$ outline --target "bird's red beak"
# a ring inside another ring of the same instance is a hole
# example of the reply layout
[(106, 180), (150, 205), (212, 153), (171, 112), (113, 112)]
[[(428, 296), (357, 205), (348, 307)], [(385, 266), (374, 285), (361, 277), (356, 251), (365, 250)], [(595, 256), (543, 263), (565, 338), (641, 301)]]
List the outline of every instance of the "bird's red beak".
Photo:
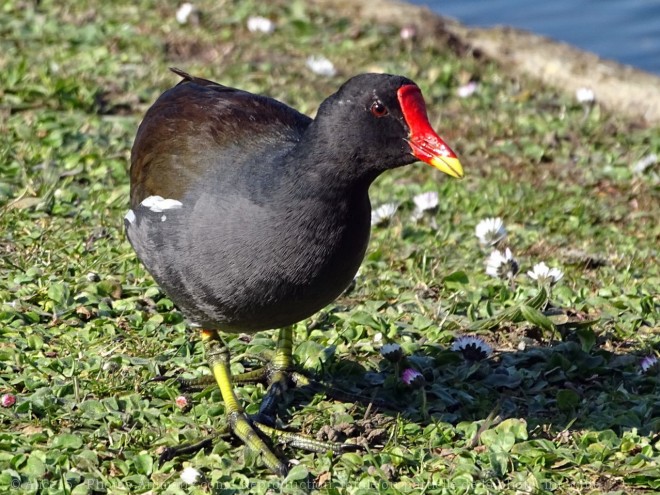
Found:
[(408, 142), (412, 150), (412, 154), (418, 159), (427, 163), (452, 177), (462, 178), (464, 174), (462, 166), (455, 153), (440, 137), (432, 128), (428, 120), (425, 104), (421, 91), (416, 85), (408, 84), (399, 88), (397, 92), (399, 102), (402, 112), (410, 131)]

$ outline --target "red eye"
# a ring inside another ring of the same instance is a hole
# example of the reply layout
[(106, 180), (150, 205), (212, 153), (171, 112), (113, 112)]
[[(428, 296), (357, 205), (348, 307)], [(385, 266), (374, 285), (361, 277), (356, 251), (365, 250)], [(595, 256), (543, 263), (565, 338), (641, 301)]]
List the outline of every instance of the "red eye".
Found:
[(370, 108), (370, 110), (373, 116), (378, 117), (378, 118), (386, 116), (388, 112), (387, 108), (378, 100), (373, 102)]

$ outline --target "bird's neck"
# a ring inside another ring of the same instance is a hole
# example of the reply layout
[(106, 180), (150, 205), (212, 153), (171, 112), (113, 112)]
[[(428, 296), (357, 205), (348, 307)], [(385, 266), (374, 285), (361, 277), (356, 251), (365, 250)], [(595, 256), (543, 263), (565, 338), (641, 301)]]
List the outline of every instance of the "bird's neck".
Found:
[(328, 194), (332, 195), (343, 194), (366, 195), (371, 184), (381, 172), (371, 169), (355, 151), (343, 145), (342, 140), (330, 139), (328, 130), (319, 126), (317, 122), (313, 122), (308, 128), (302, 140), (288, 154), (287, 158), (289, 169), (296, 175), (301, 187), (306, 187), (318, 194), (324, 195)]

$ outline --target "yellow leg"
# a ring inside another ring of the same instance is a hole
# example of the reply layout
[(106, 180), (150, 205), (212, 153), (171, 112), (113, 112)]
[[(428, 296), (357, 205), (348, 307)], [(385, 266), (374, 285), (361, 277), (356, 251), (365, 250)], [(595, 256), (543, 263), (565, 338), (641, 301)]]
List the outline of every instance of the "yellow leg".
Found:
[[(276, 429), (272, 427), (279, 399), (283, 396), (290, 384), (298, 387), (307, 386), (317, 389), (322, 388), (320, 384), (293, 370), (292, 346), (293, 332), (291, 327), (280, 330), (274, 357), (267, 365), (252, 371), (232, 376), (230, 370), (230, 358), (228, 349), (216, 330), (202, 330), (202, 337), (208, 362), (212, 372), (211, 381), (215, 381), (220, 390), (225, 406), (227, 421), (225, 431), (229, 430), (241, 440), (249, 450), (261, 456), (265, 465), (276, 474), (283, 476), (287, 473), (287, 467), (272, 451), (262, 437), (268, 437), (272, 441), (279, 444), (318, 453), (331, 451), (335, 453), (359, 450), (358, 445), (319, 441), (311, 437), (291, 432)], [(234, 383), (263, 382), (268, 383), (268, 389), (260, 407), (259, 414), (251, 418), (247, 417), (239, 403), (233, 389)], [(167, 449), (161, 456), (161, 463), (180, 455), (192, 453), (207, 446), (213, 439), (207, 438), (200, 442), (190, 445), (181, 445)], [(195, 387), (208, 384), (207, 377), (192, 380), (178, 379), (182, 387)]]
[(274, 472), (282, 476), (286, 475), (287, 468), (265, 443), (248, 420), (234, 393), (229, 365), (229, 353), (227, 348), (216, 331), (203, 331), (202, 336), (209, 365), (219, 387), (225, 406), (230, 429), (241, 439), (248, 449), (256, 453), (260, 453), (266, 466)]
[(259, 412), (259, 416), (263, 418), (270, 418), (275, 416), (275, 412), (277, 405), (281, 400), (288, 388), (290, 377), (292, 373), (293, 363), (292, 353), (293, 339), (293, 331), (292, 327), (287, 327), (280, 330), (278, 336), (275, 353), (271, 361), (265, 368), (266, 378), (268, 385), (268, 390), (261, 403)]
[(274, 357), (265, 367), (236, 376), (240, 382), (266, 380), (269, 386), (260, 408), (259, 419), (247, 417), (239, 403), (233, 389), (234, 377), (231, 376), (229, 351), (217, 332), (213, 330), (202, 330), (202, 337), (208, 362), (223, 399), (229, 428), (252, 452), (261, 455), (264, 463), (271, 471), (282, 476), (287, 475), (287, 467), (271, 450), (261, 436), (268, 437), (277, 443), (319, 453), (330, 451), (337, 453), (354, 450), (357, 446), (332, 442), (323, 442), (307, 436), (276, 429), (261, 421), (274, 417), (278, 401), (286, 391), (290, 382), (298, 386), (312, 385), (311, 381), (301, 374), (293, 371), (292, 346), (293, 330), (289, 327), (280, 330)]

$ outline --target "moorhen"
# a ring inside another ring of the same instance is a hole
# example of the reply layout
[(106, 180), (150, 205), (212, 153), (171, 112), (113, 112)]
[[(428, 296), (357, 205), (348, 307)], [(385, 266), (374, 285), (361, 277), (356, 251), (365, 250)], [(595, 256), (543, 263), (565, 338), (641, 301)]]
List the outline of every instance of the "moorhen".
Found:
[[(262, 454), (263, 461), (274, 473), (285, 474), (286, 466), (268, 447), (261, 436), (278, 434), (262, 421), (246, 416), (234, 393), (232, 382), (266, 379), (269, 386), (260, 410), (265, 413), (292, 381), (305, 379), (292, 371), (292, 324), (310, 316), (333, 301), (350, 284), (364, 256), (370, 233), (370, 202), (367, 189), (377, 176), (386, 170), (421, 160), (456, 178), (464, 176), (458, 157), (430, 127), (421, 91), (414, 82), (404, 77), (384, 74), (362, 74), (351, 78), (321, 104), (314, 120), (276, 100), (229, 87), (173, 69), (183, 80), (160, 96), (140, 124), (131, 155), (130, 209), (125, 218), (126, 235), (147, 270), (192, 323), (200, 327), (207, 358), (224, 400), (229, 427), (251, 450)], [(233, 378), (230, 373), (228, 350), (217, 331), (250, 333), (280, 327), (274, 359), (265, 367)], [(280, 431), (288, 443), (316, 451), (343, 447)]]

